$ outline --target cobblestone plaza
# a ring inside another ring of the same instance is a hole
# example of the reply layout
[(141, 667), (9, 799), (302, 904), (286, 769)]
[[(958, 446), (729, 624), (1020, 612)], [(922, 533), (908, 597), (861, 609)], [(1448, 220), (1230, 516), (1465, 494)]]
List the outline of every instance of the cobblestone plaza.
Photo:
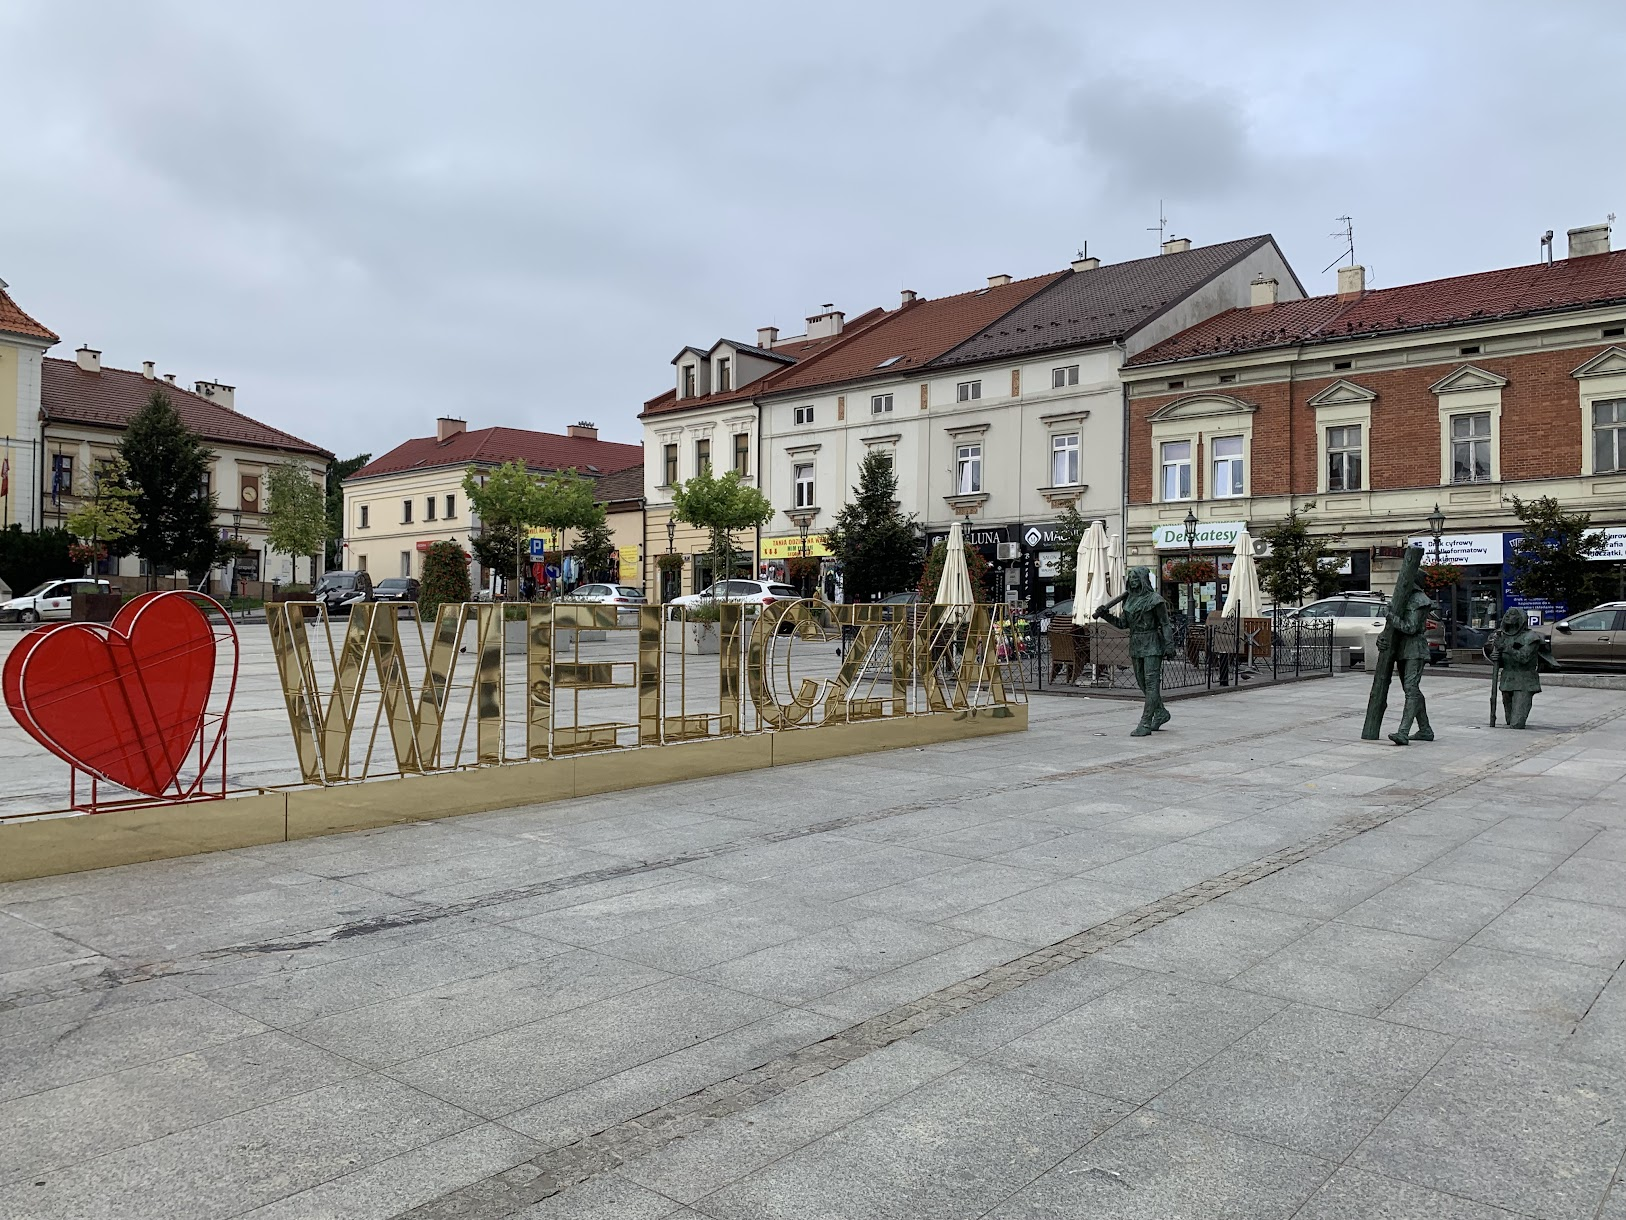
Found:
[[(1023, 733), (0, 886), (0, 1215), (22, 1217), (709, 1217), (715, 1220), (860, 1217), (1626, 1217), (1626, 1068), (1625, 692), (1558, 687), (1542, 695), (1528, 733), (1485, 728), (1483, 682), (1431, 679), (1437, 742), (1403, 749), (1357, 739), (1367, 686), (1358, 675), (1177, 702), (1169, 729), (1131, 741), (1134, 706), (1109, 699), (1037, 698)], [(21, 777), (25, 751), (5, 738), (7, 777)], [(245, 723), (247, 739), (275, 735), (270, 717)]]

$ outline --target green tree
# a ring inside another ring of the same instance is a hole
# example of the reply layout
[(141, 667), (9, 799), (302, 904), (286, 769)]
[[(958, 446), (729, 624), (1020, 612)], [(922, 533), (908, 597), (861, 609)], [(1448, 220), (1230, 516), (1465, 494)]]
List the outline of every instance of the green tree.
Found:
[(362, 454), (350, 459), (331, 462), (326, 469), (325, 491), (327, 522), (327, 539), (326, 568), (335, 569), (342, 567), (342, 545), (345, 534), (343, 487), (344, 481), (371, 460), (371, 454)]
[(1596, 595), (1597, 571), (1589, 557), (1600, 552), (1607, 545), (1604, 533), (1591, 530), (1591, 513), (1566, 511), (1555, 498), (1546, 495), (1527, 502), (1514, 495), (1511, 500), (1514, 513), (1523, 527), (1522, 535), (1512, 544), (1513, 591), (1523, 596), (1565, 602), (1574, 610), (1586, 606)]
[(597, 522), (581, 531), (573, 544), (572, 551), (582, 570), (582, 580), (615, 580), (619, 578), (618, 553), (607, 518), (602, 515)]
[(825, 545), (842, 566), (844, 591), (850, 601), (864, 602), (909, 588), (920, 562), (920, 547), (913, 517), (902, 512), (897, 498), (897, 480), (890, 455), (874, 448), (864, 457), (852, 498), (837, 515), (833, 528), (824, 536)]
[(421, 620), (433, 622), (440, 606), (447, 603), (458, 604), (471, 600), (471, 587), (468, 566), (468, 557), (457, 544), (450, 541), (439, 541), (431, 544), (424, 555), (418, 605)]
[(1336, 590), (1339, 582), (1338, 568), (1342, 562), (1333, 554), (1332, 545), (1342, 534), (1331, 538), (1312, 533), (1304, 519), (1304, 513), (1316, 506), (1311, 500), (1301, 508), (1292, 509), (1284, 519), (1261, 535), (1270, 545), (1270, 553), (1258, 559), (1256, 565), (1261, 588), (1277, 606), (1300, 605), (1306, 600), (1324, 596)]
[(509, 560), (517, 584), (523, 571), (525, 534), (528, 529), (539, 528), (552, 531), (585, 530), (604, 519), (604, 509), (594, 499), (594, 482), (570, 469), (555, 471), (540, 478), (532, 475), (524, 463), (515, 461), (483, 474), (472, 466), (467, 471), (462, 485), (472, 508), (488, 531), (514, 541)]
[(106, 544), (111, 551), (135, 534), (139, 521), (134, 504), (137, 494), (130, 482), (128, 466), (116, 455), (82, 478), (77, 493), (81, 503), (63, 522), (69, 531), (94, 548)]
[(81, 568), (71, 559), (68, 548), (74, 543), (74, 536), (65, 529), (48, 529), (26, 533), (15, 523), (0, 531), (0, 580), (16, 595), (21, 595), (48, 580), (72, 577), (80, 574)]
[(1058, 600), (1074, 594), (1077, 580), (1077, 559), (1080, 542), (1090, 526), (1090, 520), (1085, 518), (1079, 513), (1075, 504), (1070, 504), (1057, 515), (1057, 537), (1056, 546), (1059, 552), (1057, 575), (1055, 579), (1056, 595)]
[(313, 582), (316, 556), (324, 550), (328, 535), (328, 518), (324, 490), (312, 478), (308, 468), (299, 463), (289, 461), (274, 466), (269, 473), (266, 519), (267, 541), (270, 549), (294, 557), (297, 580), (297, 557), (311, 557)]
[(218, 504), (206, 485), (215, 454), (184, 424), (165, 393), (159, 389), (129, 423), (118, 449), (136, 493), (133, 505), (139, 522), (130, 540), (133, 551), (148, 561), (155, 575), (160, 569), (183, 570), (196, 577), (213, 568), (219, 540), (215, 520)]
[(495, 524), (482, 519), (481, 528), (472, 541), (473, 555), (484, 570), (495, 572), (507, 572), (515, 563), (516, 553), (523, 554), (528, 542), (526, 528), (513, 523)]
[(710, 554), (713, 581), (725, 579), (734, 574), (738, 554), (731, 539), (734, 531), (759, 528), (773, 517), (774, 510), (770, 502), (755, 488), (744, 484), (738, 471), (730, 470), (718, 477), (708, 468), (672, 489), (673, 515), (676, 520), (707, 530), (710, 536)]

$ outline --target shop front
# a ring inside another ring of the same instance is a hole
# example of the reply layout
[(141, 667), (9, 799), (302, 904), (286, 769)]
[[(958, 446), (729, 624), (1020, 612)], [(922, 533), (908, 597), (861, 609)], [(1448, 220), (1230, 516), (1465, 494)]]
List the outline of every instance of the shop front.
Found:
[[(1431, 570), (1430, 592), (1435, 598), (1446, 633), (1448, 647), (1480, 647), (1495, 629), (1506, 609), (1521, 609), (1533, 625), (1554, 622), (1588, 607), (1570, 605), (1563, 600), (1525, 595), (1515, 589), (1514, 545), (1523, 537), (1522, 532), (1498, 531), (1473, 533), (1412, 536), (1408, 543), (1423, 548), (1426, 568)], [(1594, 563), (1616, 565), (1618, 572), (1626, 569), (1626, 527), (1605, 527), (1600, 530), (1605, 536), (1605, 549), (1588, 558)]]
[(1247, 527), (1244, 521), (1218, 522), (1199, 522), (1194, 539), (1188, 539), (1183, 522), (1155, 526), (1151, 535), (1158, 558), (1159, 583), (1172, 609), (1196, 622), (1202, 622), (1208, 614), (1220, 610), (1227, 594), (1236, 538)]
[[(834, 588), (837, 564), (832, 554), (825, 545), (822, 533), (810, 533), (804, 538), (800, 533), (761, 538), (759, 545), (757, 578), (823, 591)], [(807, 582), (793, 579), (793, 562), (804, 557), (817, 564), (817, 570)]]

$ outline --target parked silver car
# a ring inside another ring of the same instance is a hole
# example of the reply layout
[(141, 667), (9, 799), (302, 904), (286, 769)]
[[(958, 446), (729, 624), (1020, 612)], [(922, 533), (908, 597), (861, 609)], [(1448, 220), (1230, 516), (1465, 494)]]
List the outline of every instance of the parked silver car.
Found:
[(1550, 637), (1554, 662), (1565, 668), (1609, 668), (1626, 666), (1626, 601), (1612, 601), (1556, 622), (1551, 626)]

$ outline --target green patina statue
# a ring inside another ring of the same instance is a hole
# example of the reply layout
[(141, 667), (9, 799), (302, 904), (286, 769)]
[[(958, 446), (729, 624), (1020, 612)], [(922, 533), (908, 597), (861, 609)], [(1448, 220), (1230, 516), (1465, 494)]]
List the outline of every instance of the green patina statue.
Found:
[[(1493, 689), (1501, 694), (1505, 720), (1509, 728), (1524, 729), (1536, 694), (1542, 690), (1538, 671), (1544, 662), (1550, 666), (1554, 664), (1549, 640), (1530, 628), (1523, 612), (1517, 609), (1508, 609), (1502, 618), (1500, 628), (1492, 639), (1490, 650), (1494, 666)], [(1495, 696), (1493, 692), (1490, 723), (1495, 724)]]
[(1375, 740), (1380, 733), (1390, 685), (1397, 667), (1400, 671), (1405, 700), (1400, 726), (1388, 736), (1396, 745), (1407, 745), (1411, 740), (1434, 741), (1421, 686), (1422, 677), (1429, 660), (1427, 626), (1432, 600), (1417, 586), (1423, 551), (1418, 547), (1409, 547), (1402, 562), (1395, 590), (1377, 646), (1377, 658), (1373, 668), (1373, 682), (1362, 732), (1363, 739)]
[[(1163, 597), (1153, 588), (1150, 568), (1136, 567), (1127, 572), (1125, 593), (1097, 609), (1093, 616), (1130, 633), (1130, 654), (1136, 682), (1144, 697), (1142, 717), (1131, 736), (1145, 736), (1159, 729), (1172, 719), (1161, 698), (1161, 673), (1164, 660), (1174, 653), (1174, 633)], [(1122, 602), (1123, 614), (1113, 614), (1112, 608)]]

